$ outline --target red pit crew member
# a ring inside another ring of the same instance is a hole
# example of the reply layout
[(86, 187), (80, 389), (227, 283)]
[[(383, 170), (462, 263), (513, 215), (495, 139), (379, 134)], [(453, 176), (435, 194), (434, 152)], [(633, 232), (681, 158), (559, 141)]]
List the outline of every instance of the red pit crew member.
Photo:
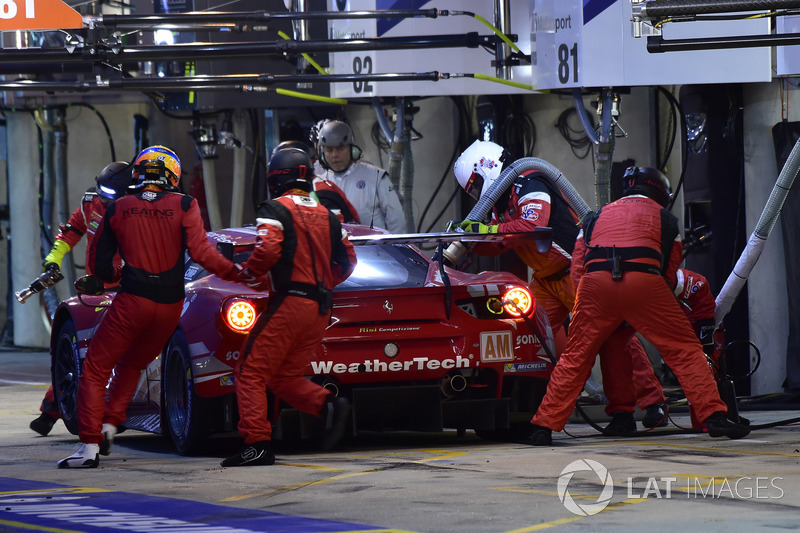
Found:
[[(321, 171), (320, 173), (314, 176), (312, 183), (313, 194), (320, 203), (331, 211), (336, 215), (340, 222), (361, 224), (357, 211), (354, 206), (350, 203), (345, 194), (335, 183), (325, 178), (325, 172)], [(301, 141), (284, 141), (277, 145), (271, 154), (273, 155), (282, 149), (291, 148), (296, 148), (306, 153), (310, 156), (316, 167), (317, 155), (313, 149)]]
[(236, 394), (240, 417), (238, 429), (245, 442), (240, 452), (222, 461), (221, 466), (272, 465), (276, 460), (271, 448), (271, 425), (268, 419), (268, 403), (265, 386), (279, 399), (304, 412), (322, 417), (325, 428), (322, 447), (329, 450), (344, 434), (350, 408), (349, 402), (343, 397), (333, 397), (332, 392), (303, 377), (306, 369), (321, 343), (324, 332), (329, 323), (333, 288), (349, 277), (356, 265), (355, 251), (336, 216), (310, 196), (314, 165), (306, 152), (291, 148), (278, 151), (270, 160), (267, 181), (271, 199), (261, 204), (257, 217), (259, 240), (254, 252), (243, 266), (242, 280), (253, 288), (260, 285), (268, 272), (273, 295), (266, 310), (262, 312), (244, 343), (241, 361), (235, 372)]
[[(159, 354), (177, 327), (185, 295), (183, 274), (184, 256), (187, 249), (192, 258), (211, 272), (224, 279), (238, 279), (236, 266), (213, 248), (208, 242), (197, 201), (177, 191), (181, 172), (179, 159), (172, 150), (162, 146), (152, 146), (142, 151), (135, 160), (133, 174), (135, 191), (110, 205), (98, 230), (94, 245), (89, 251), (89, 263), (97, 276), (107, 282), (120, 281), (120, 289), (96, 330), (87, 352), (78, 390), (78, 416), (81, 445), (73, 455), (58, 462), (59, 468), (96, 468), (100, 462), (98, 454), (109, 455), (118, 425), (125, 421), (127, 408), (143, 369)], [(118, 250), (125, 263), (121, 269), (113, 264), (113, 258)], [(106, 391), (113, 369), (114, 377)]]
[[(596, 353), (606, 338), (624, 322), (643, 334), (659, 351), (680, 382), (688, 400), (695, 408), (698, 418), (704, 420), (712, 437), (742, 438), (750, 432), (749, 424), (727, 419), (727, 407), (718, 394), (716, 383), (703, 356), (703, 349), (671, 288), (675, 286), (677, 269), (683, 255), (677, 219), (667, 209), (671, 192), (669, 181), (660, 171), (647, 167), (629, 167), (623, 178), (623, 197), (605, 206), (585, 221), (573, 254), (573, 270), (579, 283), (567, 346), (553, 372), (543, 401), (531, 422), (534, 426), (532, 445), (551, 445), (551, 430), (561, 431), (573, 410), (582, 385), (590, 374)], [(621, 352), (601, 361), (606, 390), (613, 389), (623, 404), (634, 405), (635, 397), (631, 379), (631, 358)]]
[[(538, 303), (545, 309), (555, 337), (557, 354), (562, 352), (566, 341), (563, 325), (573, 308), (575, 299), (575, 286), (569, 274), (578, 228), (577, 217), (555, 184), (542, 172), (526, 171), (516, 178), (509, 188), (496, 202), (489, 225), (467, 220), (461, 222), (461, 228), (467, 231), (486, 233), (534, 231), (538, 227), (553, 227), (553, 245), (545, 255), (539, 252), (534, 241), (518, 241), (509, 245), (501, 243), (484, 243), (476, 245), (472, 250), (480, 255), (499, 255), (511, 249), (534, 271), (529, 285)], [(608, 353), (624, 353), (641, 363), (642, 372), (639, 376), (642, 388), (636, 402), (648, 413), (643, 422), (646, 427), (652, 427), (662, 422), (663, 414), (659, 410), (665, 399), (661, 385), (655, 375), (643, 347), (631, 328), (623, 328), (613, 333), (600, 348), (601, 359)], [(459, 157), (454, 166), (454, 173), (461, 187), (477, 201), (490, 190), (499, 177), (508, 153), (500, 146), (492, 142), (476, 141)], [(614, 420), (605, 431), (609, 435), (626, 435), (637, 431), (632, 416), (630, 420)], [(615, 395), (606, 393), (610, 401), (605, 410), (612, 416), (625, 408), (613, 400)]]
[[(105, 213), (107, 205), (126, 194), (131, 181), (131, 165), (126, 162), (115, 162), (106, 166), (96, 178), (96, 187), (89, 188), (84, 195), (80, 205), (71, 215), (66, 224), (62, 225), (51, 250), (43, 261), (43, 271), (55, 266), (60, 270), (64, 255), (73, 249), (85, 234), (87, 241), (87, 249), (85, 270), (87, 275), (93, 274), (88, 261), (88, 251), (92, 244), (97, 229)], [(56, 422), (61, 416), (56, 403), (52, 385), (46, 393), (40, 407), (41, 415), (32, 421), (28, 427), (43, 436), (48, 435)], [(117, 254), (114, 258), (115, 264), (121, 266), (122, 260)]]

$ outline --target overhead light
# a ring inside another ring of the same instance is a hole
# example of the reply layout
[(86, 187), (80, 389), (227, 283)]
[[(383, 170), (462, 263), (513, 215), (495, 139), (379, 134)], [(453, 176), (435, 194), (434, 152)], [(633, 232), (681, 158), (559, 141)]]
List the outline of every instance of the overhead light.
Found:
[(157, 45), (168, 45), (170, 46), (175, 44), (175, 37), (173, 32), (169, 30), (159, 29), (154, 32), (154, 43)]

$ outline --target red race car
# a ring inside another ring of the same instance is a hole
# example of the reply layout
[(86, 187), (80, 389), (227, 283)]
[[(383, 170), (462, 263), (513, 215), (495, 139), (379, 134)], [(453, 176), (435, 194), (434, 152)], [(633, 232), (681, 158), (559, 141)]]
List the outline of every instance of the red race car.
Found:
[[(394, 235), (357, 225), (345, 225), (357, 250), (358, 266), (350, 278), (336, 288), (330, 325), (316, 357), (307, 368), (306, 376), (352, 401), (352, 432), (393, 430), (432, 431), (474, 429), (482, 438), (522, 438), (530, 433), (530, 419), (542, 398), (551, 369), (552, 333), (544, 311), (538, 308), (525, 282), (512, 274), (501, 272), (466, 273), (446, 268), (417, 248), (416, 243), (505, 238), (499, 235), (448, 234)], [(165, 349), (143, 373), (123, 427), (168, 435), (181, 454), (189, 454), (210, 434), (236, 431), (237, 415), (234, 388), (234, 372), (246, 334), (268, 302), (271, 293), (218, 279), (188, 258), (185, 267), (186, 297), (180, 324)], [(51, 335), (52, 381), (65, 426), (77, 435), (76, 400), (79, 374), (92, 334), (114, 296), (112, 292), (100, 296), (80, 295), (62, 302), (55, 315)], [(270, 397), (273, 439), (305, 439), (321, 433), (319, 418), (305, 415)], [(256, 245), (256, 228), (248, 227), (209, 232), (209, 240), (237, 263), (244, 262)], [(549, 247), (549, 228), (527, 236)]]

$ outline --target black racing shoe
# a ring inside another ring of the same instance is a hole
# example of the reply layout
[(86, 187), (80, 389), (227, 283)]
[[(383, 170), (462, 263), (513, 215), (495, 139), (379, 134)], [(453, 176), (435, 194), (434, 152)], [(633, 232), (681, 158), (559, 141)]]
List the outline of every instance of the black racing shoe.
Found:
[(714, 412), (705, 422), (707, 427), (708, 433), (710, 437), (727, 437), (731, 439), (736, 439), (741, 438), (749, 434), (751, 430), (749, 425), (742, 422), (740, 416), (739, 421), (735, 422), (727, 418), (727, 416), (721, 412)]
[(81, 443), (74, 453), (68, 457), (59, 461), (57, 464), (59, 469), (70, 468), (97, 468), (99, 464), (99, 444), (93, 444)]
[(662, 427), (668, 425), (668, 407), (666, 403), (658, 403), (646, 407), (646, 412), (644, 417), (642, 420), (642, 425), (646, 428)]
[(533, 424), (533, 431), (531, 437), (531, 445), (536, 446), (548, 446), (552, 445), (552, 429), (540, 426)]
[(632, 413), (626, 412), (617, 412), (612, 414), (612, 421), (604, 428), (603, 433), (606, 436), (617, 436), (626, 437), (634, 435), (637, 431), (636, 422)]
[(54, 426), (58, 419), (47, 413), (42, 412), (40, 416), (33, 420), (29, 425), (30, 429), (38, 433), (42, 436), (47, 436)]
[(350, 401), (343, 397), (337, 396), (329, 399), (323, 408), (321, 416), (325, 425), (322, 442), (322, 447), (323, 451), (331, 450), (342, 438), (348, 423), (351, 410)]
[(225, 459), (221, 462), (221, 466), (226, 467), (265, 465), (271, 465), (275, 463), (275, 456), (271, 450), (270, 441), (259, 441), (249, 445), (245, 445), (239, 453)]
[(99, 452), (102, 455), (107, 456), (110, 454), (113, 444), (114, 438), (117, 433), (117, 427), (109, 423), (104, 423), (102, 426), (102, 432), (105, 439), (100, 443)]

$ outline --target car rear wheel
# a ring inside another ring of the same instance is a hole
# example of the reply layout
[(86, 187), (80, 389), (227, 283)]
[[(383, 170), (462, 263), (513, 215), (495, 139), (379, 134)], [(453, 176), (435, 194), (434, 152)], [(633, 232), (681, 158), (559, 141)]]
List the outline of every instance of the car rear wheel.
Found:
[(162, 432), (172, 440), (179, 454), (188, 455), (194, 452), (198, 446), (209, 434), (209, 424), (203, 419), (209, 414), (204, 412), (204, 405), (209, 403), (195, 393), (191, 357), (184, 334), (176, 330), (169, 342), (163, 364), (162, 373)]
[(504, 396), (509, 398), (510, 420), (508, 428), (497, 428), (493, 430), (476, 430), (476, 434), (483, 439), (504, 442), (518, 442), (528, 440), (534, 431), (530, 421), (538, 409), (546, 391), (547, 379), (510, 376), (504, 378), (503, 387)]
[(54, 390), (55, 401), (61, 414), (64, 425), (73, 434), (78, 434), (77, 400), (78, 382), (82, 369), (82, 361), (79, 353), (75, 326), (72, 319), (68, 319), (60, 325), (53, 345), (52, 366), (52, 383)]
[(529, 421), (511, 422), (509, 428), (501, 428), (493, 430), (474, 430), (481, 439), (502, 442), (518, 442), (530, 438), (533, 432), (533, 427)]

